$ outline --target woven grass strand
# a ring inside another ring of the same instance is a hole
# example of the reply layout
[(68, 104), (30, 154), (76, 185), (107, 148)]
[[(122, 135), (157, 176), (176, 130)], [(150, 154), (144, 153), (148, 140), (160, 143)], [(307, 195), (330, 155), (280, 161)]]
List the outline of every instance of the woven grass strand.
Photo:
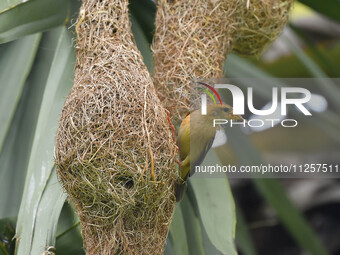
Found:
[(173, 190), (176, 177), (174, 162), (176, 150), (166, 112), (157, 97), (151, 78), (135, 45), (130, 26), (127, 0), (83, 0), (76, 27), (77, 36), (76, 47), (77, 55), (76, 59), (74, 85), (66, 101), (62, 111), (56, 141), (56, 160), (58, 176), (71, 201), (75, 206), (80, 220), (85, 249), (88, 255), (143, 254), (162, 254), (175, 203)]

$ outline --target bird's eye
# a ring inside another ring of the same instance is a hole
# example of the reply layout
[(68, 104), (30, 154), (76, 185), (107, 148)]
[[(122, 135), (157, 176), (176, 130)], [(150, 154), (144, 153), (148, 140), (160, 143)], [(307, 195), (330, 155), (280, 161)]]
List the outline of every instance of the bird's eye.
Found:
[(230, 109), (226, 107), (225, 106), (224, 111), (227, 113), (231, 112), (230, 111)]

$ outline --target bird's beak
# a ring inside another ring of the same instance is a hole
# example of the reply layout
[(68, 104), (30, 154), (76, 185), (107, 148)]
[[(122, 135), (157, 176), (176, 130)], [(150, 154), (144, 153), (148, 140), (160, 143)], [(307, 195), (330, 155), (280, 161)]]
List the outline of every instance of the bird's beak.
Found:
[(236, 121), (242, 121), (243, 123), (244, 119), (242, 116), (238, 115), (232, 115), (232, 118), (230, 118)]
[(230, 119), (235, 121), (239, 121), (242, 122), (246, 120), (241, 116), (239, 115), (234, 115), (233, 112), (231, 112), (228, 117)]

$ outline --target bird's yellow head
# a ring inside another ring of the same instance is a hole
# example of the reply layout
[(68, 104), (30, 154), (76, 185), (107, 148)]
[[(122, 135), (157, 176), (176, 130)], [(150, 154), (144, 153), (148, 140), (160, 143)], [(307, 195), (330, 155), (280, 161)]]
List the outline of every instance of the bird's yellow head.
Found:
[(244, 121), (244, 119), (239, 115), (235, 115), (234, 116), (232, 107), (226, 104), (222, 104), (224, 105), (208, 105), (207, 108), (207, 116), (209, 116), (215, 118), (227, 119), (231, 120), (240, 121)]

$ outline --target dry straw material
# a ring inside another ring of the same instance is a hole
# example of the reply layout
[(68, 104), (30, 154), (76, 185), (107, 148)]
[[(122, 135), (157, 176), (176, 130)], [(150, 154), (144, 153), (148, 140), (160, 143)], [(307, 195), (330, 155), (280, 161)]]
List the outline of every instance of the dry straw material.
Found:
[(85, 248), (88, 255), (147, 254), (162, 254), (165, 241), (175, 204), (174, 187), (176, 176), (174, 164), (176, 150), (167, 114), (156, 95), (150, 76), (134, 43), (128, 15), (128, 0), (83, 0), (76, 28), (77, 34), (76, 48), (77, 52), (74, 85), (62, 111), (56, 142), (56, 157), (57, 171), (62, 184), (75, 206), (80, 219)]
[(237, 1), (188, 0), (156, 0), (157, 7), (156, 20), (155, 24), (156, 28), (154, 37), (153, 48), (155, 62), (154, 77), (154, 82), (160, 98), (166, 108), (171, 112), (172, 120), (176, 123), (184, 118), (184, 117), (190, 109), (190, 85), (193, 78), (217, 78), (222, 76), (223, 64), (227, 53), (231, 46), (231, 36), (235, 28), (233, 19), (229, 19), (224, 17), (232, 17), (237, 8)]
[(236, 23), (238, 24), (238, 28), (233, 36), (234, 42), (232, 51), (237, 54), (242, 55), (258, 55), (273, 41), (277, 38), (288, 21), (289, 16), (289, 12), (293, 4), (293, 0), (248, 0), (244, 2), (243, 0), (236, 16)]
[[(85, 248), (88, 255), (149, 254), (157, 255), (162, 254), (175, 203), (174, 188), (176, 177), (174, 162), (176, 151), (170, 123), (166, 112), (158, 99), (149, 74), (135, 45), (131, 31), (128, 13), (128, 0), (83, 0), (76, 27), (77, 37), (76, 48), (77, 54), (74, 83), (71, 93), (67, 98), (61, 115), (56, 144), (56, 161), (58, 175), (70, 199), (74, 204), (80, 219)], [(256, 54), (278, 35), (285, 23), (292, 0), (253, 0), (157, 0), (156, 28), (153, 48), (155, 55), (154, 81), (164, 106), (170, 110), (174, 123), (182, 119), (189, 109), (190, 83), (193, 78), (205, 79), (222, 77), (223, 65), (227, 52), (232, 51), (243, 54)]]
[(190, 108), (190, 93), (196, 90), (190, 90), (191, 83), (194, 79), (221, 78), (225, 59), (228, 52), (232, 51), (244, 55), (254, 55), (258, 54), (279, 35), (288, 20), (288, 14), (293, 0), (156, 0), (157, 7), (156, 22), (156, 29), (153, 44), (153, 49), (155, 62), (154, 77), (154, 83), (160, 98), (164, 105), (172, 113), (172, 120), (176, 123), (183, 120)]

